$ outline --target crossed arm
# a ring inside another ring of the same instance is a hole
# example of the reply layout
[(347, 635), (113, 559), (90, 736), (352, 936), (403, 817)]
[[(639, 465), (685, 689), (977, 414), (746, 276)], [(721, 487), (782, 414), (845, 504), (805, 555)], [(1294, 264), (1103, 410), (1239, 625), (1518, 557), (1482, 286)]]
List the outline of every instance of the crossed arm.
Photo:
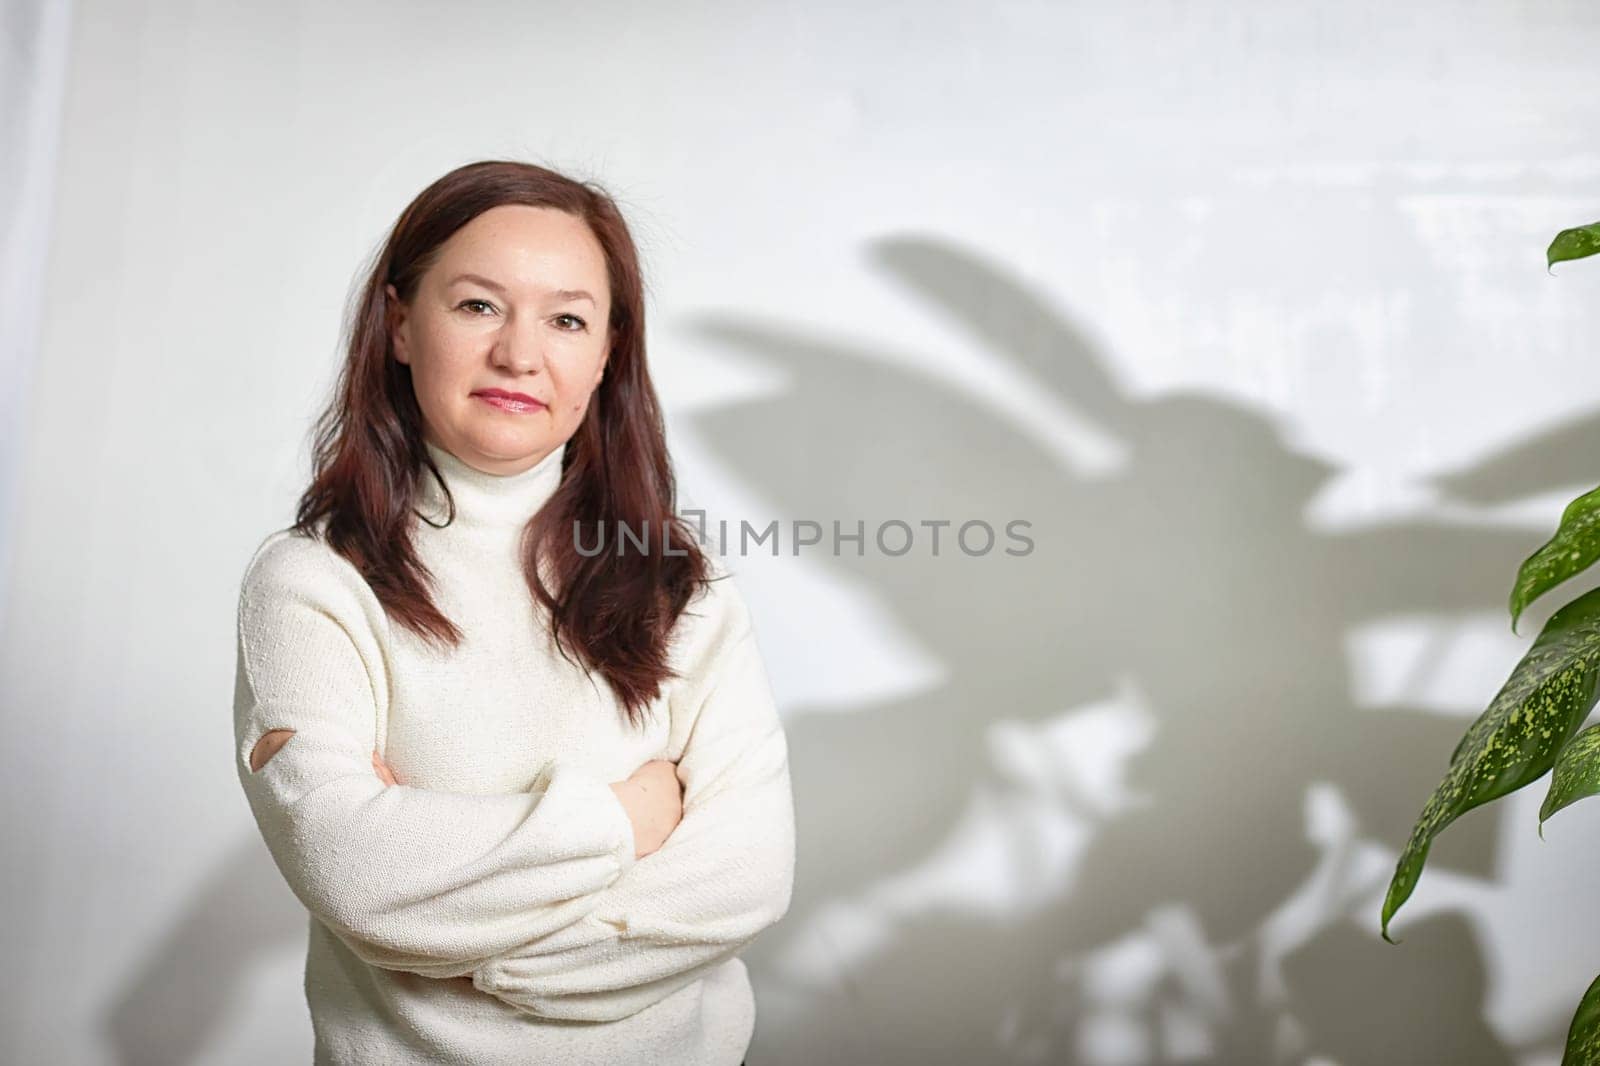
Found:
[(688, 644), (684, 660), (685, 683), (668, 695), (674, 735), (686, 735), (677, 771), (684, 787), (682, 820), (660, 849), (642, 857), (614, 882), (596, 893), (582, 919), (487, 961), (472, 973), (475, 986), (537, 1016), (601, 1022), (627, 1016), (668, 996), (733, 955), (788, 911), (794, 874), (795, 828), (786, 741), (746, 608), (731, 582), (720, 581)]
[(332, 573), (317, 544), (289, 539), (265, 546), (252, 562), (241, 591), (234, 719), (239, 776), (273, 858), (298, 898), (365, 962), (436, 978), (469, 977), (476, 987), (534, 1015), (599, 1021), (626, 1016), (667, 996), (732, 954), (786, 912), (793, 878), (794, 830), (785, 741), (742, 599), (729, 581), (718, 581), (686, 624), (666, 702), (683, 790), (684, 817), (661, 850), (637, 859), (631, 820), (610, 786), (566, 762), (553, 762), (525, 794), (477, 795), (388, 786), (373, 749), (379, 608), (356, 574)]

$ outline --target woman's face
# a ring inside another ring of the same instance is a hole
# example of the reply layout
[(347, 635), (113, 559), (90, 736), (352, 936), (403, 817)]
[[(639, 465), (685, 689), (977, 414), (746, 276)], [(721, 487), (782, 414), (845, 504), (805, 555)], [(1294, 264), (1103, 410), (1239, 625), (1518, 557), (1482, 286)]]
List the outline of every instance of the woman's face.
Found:
[[(409, 366), (428, 440), (476, 468), (492, 474), (515, 474), (536, 464), (577, 431), (609, 356), (610, 297), (604, 252), (585, 222), (560, 210), (522, 205), (502, 205), (485, 211), (452, 235), (421, 279), (410, 305), (402, 304), (390, 285), (391, 339), (396, 359)], [(531, 404), (489, 401), (494, 390), (530, 398)]]

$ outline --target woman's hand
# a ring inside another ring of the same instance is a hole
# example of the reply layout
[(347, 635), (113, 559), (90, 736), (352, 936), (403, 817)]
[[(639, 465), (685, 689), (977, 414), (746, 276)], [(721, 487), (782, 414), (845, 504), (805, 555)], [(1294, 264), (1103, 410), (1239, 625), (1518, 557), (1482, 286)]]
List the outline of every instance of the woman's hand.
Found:
[[(636, 859), (659, 849), (682, 818), (683, 786), (677, 775), (677, 765), (671, 761), (658, 759), (644, 763), (625, 781), (612, 783), (611, 787), (628, 814), (632, 824), (636, 848)], [(376, 748), (372, 756), (374, 771), (385, 786), (402, 785), (403, 781), (384, 761)]]
[(378, 751), (375, 748), (372, 757), (374, 769), (378, 777), (388, 786), (403, 784), (401, 780), (387, 765), (382, 759)]
[(637, 859), (659, 849), (681, 820), (683, 811), (683, 786), (677, 775), (677, 765), (671, 761), (658, 759), (644, 763), (624, 781), (611, 783), (611, 787), (627, 812), (633, 825)]

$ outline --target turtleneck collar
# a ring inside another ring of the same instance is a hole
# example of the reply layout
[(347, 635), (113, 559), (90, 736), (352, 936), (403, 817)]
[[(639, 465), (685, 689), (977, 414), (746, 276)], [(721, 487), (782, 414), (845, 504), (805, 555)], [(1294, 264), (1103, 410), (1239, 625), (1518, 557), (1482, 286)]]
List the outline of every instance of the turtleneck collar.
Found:
[[(454, 502), (455, 525), (466, 528), (515, 530), (526, 524), (557, 490), (561, 480), (565, 442), (533, 466), (519, 473), (508, 475), (489, 474), (472, 467), (448, 451), (424, 440), (424, 447), (439, 470)], [(425, 465), (421, 468), (416, 509), (438, 526), (450, 518), (449, 504), (437, 481)]]

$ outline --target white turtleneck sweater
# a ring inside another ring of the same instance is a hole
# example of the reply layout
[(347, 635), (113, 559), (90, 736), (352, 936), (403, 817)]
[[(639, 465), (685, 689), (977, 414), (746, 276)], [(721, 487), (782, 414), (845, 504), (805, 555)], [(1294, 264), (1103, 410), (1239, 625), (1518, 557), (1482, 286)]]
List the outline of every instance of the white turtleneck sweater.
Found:
[[(694, 599), (673, 632), (669, 661), (683, 676), (665, 684), (645, 728), (630, 727), (608, 684), (560, 656), (519, 568), (520, 529), (559, 485), (564, 445), (523, 474), (490, 476), (429, 444), (456, 503), (456, 521), (442, 530), (414, 521), (417, 551), (435, 577), (434, 603), (465, 632), (459, 648), (439, 651), (389, 619), (356, 568), (319, 541), (279, 529), (264, 540), (247, 565), (239, 596), (234, 758), (253, 814), (281, 874), (311, 914), (305, 982), (318, 1064), (406, 1063), (737, 1066), (754, 1032), (753, 990), (737, 951), (787, 911), (794, 873), (794, 820), (786, 741), (744, 600), (714, 555), (715, 582)], [(683, 819), (659, 850), (638, 860), (630, 820), (609, 785), (655, 757), (676, 761), (685, 792)], [(249, 769), (257, 739), (277, 728), (295, 732), (259, 772)], [(443, 523), (445, 498), (425, 469), (417, 509)], [(375, 748), (404, 783), (386, 787), (373, 770)]]

